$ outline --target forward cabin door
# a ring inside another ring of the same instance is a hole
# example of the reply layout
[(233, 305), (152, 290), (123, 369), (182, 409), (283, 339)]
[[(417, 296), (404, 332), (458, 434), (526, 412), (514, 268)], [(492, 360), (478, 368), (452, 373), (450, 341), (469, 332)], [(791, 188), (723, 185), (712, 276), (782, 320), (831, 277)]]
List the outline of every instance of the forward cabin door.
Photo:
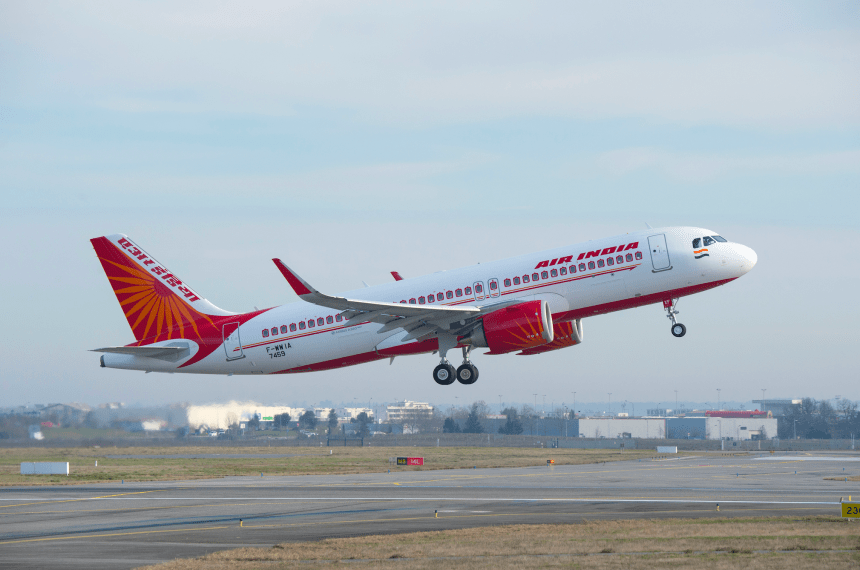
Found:
[(484, 299), (485, 295), (484, 286), (483, 282), (479, 281), (473, 284), (474, 294), (474, 298), (479, 301)]
[(244, 356), (239, 329), (240, 322), (234, 322), (232, 323), (227, 323), (223, 325), (222, 332), (226, 357), (227, 361), (243, 358)]
[(669, 256), (668, 247), (667, 249), (665, 234), (660, 234), (648, 237), (649, 249), (652, 261), (653, 268), (653, 272), (663, 271), (672, 269)]

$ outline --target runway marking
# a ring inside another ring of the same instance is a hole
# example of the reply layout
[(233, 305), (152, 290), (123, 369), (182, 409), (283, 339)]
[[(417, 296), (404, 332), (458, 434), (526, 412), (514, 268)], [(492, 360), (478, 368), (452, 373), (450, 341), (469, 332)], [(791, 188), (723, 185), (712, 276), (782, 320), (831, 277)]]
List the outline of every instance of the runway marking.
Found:
[[(125, 495), (132, 495), (152, 493), (154, 492), (163, 491), (163, 489), (156, 490), (132, 492), (124, 493), (92, 497), (88, 497), (73, 499), (60, 499), (30, 500), (35, 502), (15, 504), (16, 505), (6, 505), (0, 506), (0, 508), (9, 508), (19, 506), (23, 506), (38, 505), (50, 503), (60, 503), (75, 502), (95, 500), (109, 500), (116, 497), (121, 497)], [(23, 499), (0, 499), (4, 501), (12, 501), (21, 500)]]
[[(778, 504), (795, 505), (809, 504), (824, 505), (839, 505), (839, 501), (768, 501), (712, 499), (679, 499), (663, 498), (643, 499), (639, 498), (623, 499), (608, 497), (568, 498), (510, 498), (488, 497), (467, 498), (461, 497), (262, 497), (258, 498), (248, 497), (219, 497), (217, 501), (286, 501), (290, 502), (315, 501), (362, 501), (366, 502), (383, 501), (425, 501), (516, 502), (596, 502), (633, 503), (639, 502), (648, 503), (726, 503), (772, 505)], [(132, 501), (187, 501), (212, 500), (212, 497), (147, 497), (123, 497), (109, 496), (77, 500)], [(185, 507), (195, 507), (195, 505), (177, 505), (176, 508)]]
[(229, 526), (207, 527), (201, 528), (179, 529), (159, 530), (141, 531), (117, 533), (98, 534), (39, 538), (24, 539), (0, 542), (0, 544), (9, 544), (46, 541), (69, 540), (87, 538), (97, 538), (143, 534), (171, 533), (196, 531), (217, 530), (230, 528), (234, 528), (233, 525)]

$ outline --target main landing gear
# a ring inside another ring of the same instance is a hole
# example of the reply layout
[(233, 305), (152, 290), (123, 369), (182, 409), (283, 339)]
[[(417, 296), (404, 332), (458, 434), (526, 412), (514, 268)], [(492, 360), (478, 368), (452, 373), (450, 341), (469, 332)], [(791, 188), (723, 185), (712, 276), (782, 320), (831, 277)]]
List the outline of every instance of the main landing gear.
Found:
[(678, 338), (683, 337), (686, 333), (686, 328), (683, 324), (676, 322), (675, 315), (680, 314), (676, 309), (678, 299), (669, 299), (663, 301), (664, 309), (668, 312), (667, 316), (672, 323), (671, 330), (672, 335)]
[(463, 347), (463, 364), (456, 369), (443, 357), (439, 365), (433, 369), (433, 378), (436, 383), (440, 385), (450, 385), (456, 380), (465, 385), (470, 385), (477, 381), (479, 373), (477, 367), (472, 364), (469, 359), (469, 354), (471, 351), (471, 347)]

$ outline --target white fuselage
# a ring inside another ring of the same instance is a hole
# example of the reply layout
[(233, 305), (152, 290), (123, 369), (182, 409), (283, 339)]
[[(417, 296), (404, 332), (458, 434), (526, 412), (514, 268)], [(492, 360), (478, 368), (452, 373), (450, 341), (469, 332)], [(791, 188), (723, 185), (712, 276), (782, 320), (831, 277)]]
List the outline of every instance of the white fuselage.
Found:
[[(476, 307), (513, 299), (546, 301), (557, 323), (663, 301), (703, 291), (740, 277), (754, 266), (757, 257), (749, 247), (729, 242), (715, 242), (705, 248), (708, 254), (694, 253), (693, 240), (718, 234), (703, 228), (672, 227), (641, 231), (394, 282), (344, 293), (345, 297), (370, 301), (438, 305), (468, 304)], [(432, 347), (413, 341), (400, 343), (406, 332), (397, 328), (380, 334), (383, 325), (371, 322), (346, 325), (339, 311), (300, 301), (266, 310), (240, 325), (238, 337), (224, 344), (201, 360), (180, 368), (199, 349), (192, 341), (190, 354), (176, 362), (121, 354), (106, 354), (101, 362), (108, 367), (156, 371), (219, 374), (263, 374), (311, 371), (356, 364), (390, 356), (433, 351)]]

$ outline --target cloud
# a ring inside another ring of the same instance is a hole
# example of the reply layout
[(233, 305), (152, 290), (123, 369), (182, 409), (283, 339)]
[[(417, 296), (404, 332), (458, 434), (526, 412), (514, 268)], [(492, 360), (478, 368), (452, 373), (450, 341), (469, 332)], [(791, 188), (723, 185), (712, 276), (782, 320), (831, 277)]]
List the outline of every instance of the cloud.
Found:
[(676, 152), (650, 147), (640, 147), (614, 150), (593, 157), (593, 165), (603, 171), (619, 176), (643, 170), (651, 170), (659, 172), (673, 180), (691, 183), (709, 181), (721, 177), (740, 173), (749, 174), (761, 173), (787, 175), (807, 175), (860, 174), (860, 150), (802, 154), (765, 155), (733, 154), (716, 154), (685, 152)]
[(583, 4), (434, 4), (433, 9), (414, 4), (270, 3), (240, 4), (208, 2), (187, 5), (90, 3), (77, 6), (18, 4), (2, 28), (4, 51), (17, 56), (2, 66), (12, 79), (3, 97), (8, 104), (91, 105), (136, 112), (219, 112), (291, 115), (302, 104), (351, 110), (368, 121), (413, 125), (465, 123), (534, 115), (594, 119), (639, 117), (655, 121), (686, 124), (752, 125), (774, 129), (820, 126), (856, 126), (860, 121), (860, 39), (855, 29), (844, 29), (834, 8), (829, 18), (813, 9), (782, 4), (722, 7), (670, 3), (648, 8), (633, 3)]

